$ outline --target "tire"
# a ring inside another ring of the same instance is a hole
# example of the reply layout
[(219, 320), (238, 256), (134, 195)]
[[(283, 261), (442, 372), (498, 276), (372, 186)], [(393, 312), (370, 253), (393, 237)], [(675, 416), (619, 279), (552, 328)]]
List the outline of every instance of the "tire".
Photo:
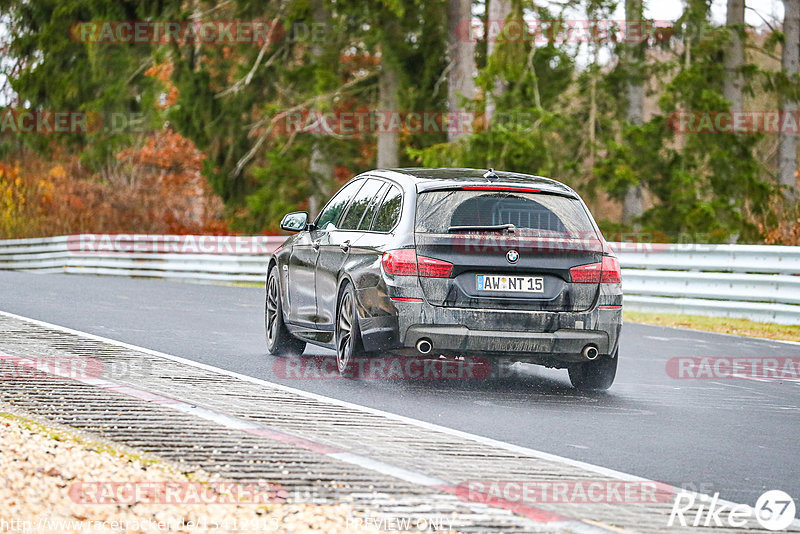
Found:
[(360, 332), (355, 295), (352, 285), (347, 284), (341, 292), (338, 300), (335, 336), (337, 365), (340, 375), (344, 377), (352, 377), (355, 366), (354, 361), (365, 356)]
[(267, 348), (271, 355), (296, 356), (302, 355), (307, 343), (295, 337), (288, 330), (283, 319), (280, 285), (277, 264), (271, 269), (267, 280), (265, 310), (265, 324)]
[(618, 357), (618, 349), (613, 356), (602, 356), (595, 361), (579, 363), (569, 366), (568, 371), (570, 380), (574, 388), (581, 391), (603, 391), (609, 389), (614, 381), (617, 369)]

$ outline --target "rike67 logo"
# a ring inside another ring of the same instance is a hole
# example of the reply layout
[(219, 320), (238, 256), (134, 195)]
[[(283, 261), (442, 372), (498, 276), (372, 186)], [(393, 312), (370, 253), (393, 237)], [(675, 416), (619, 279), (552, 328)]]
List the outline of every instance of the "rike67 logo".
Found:
[(725, 502), (719, 499), (719, 493), (709, 496), (695, 493), (683, 492), (677, 494), (666, 526), (672, 526), (676, 523), (681, 526), (706, 527), (721, 527), (746, 528), (750, 520), (754, 519), (765, 529), (772, 531), (779, 531), (788, 528), (795, 520), (796, 506), (791, 496), (780, 490), (770, 490), (761, 495), (757, 500), (754, 508), (741, 504), (734, 504)]

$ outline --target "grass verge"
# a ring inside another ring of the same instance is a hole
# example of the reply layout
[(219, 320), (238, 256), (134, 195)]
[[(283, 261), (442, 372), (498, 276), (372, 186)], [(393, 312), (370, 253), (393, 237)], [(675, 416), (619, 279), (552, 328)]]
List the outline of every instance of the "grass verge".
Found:
[(793, 325), (783, 325), (771, 323), (763, 323), (751, 321), (746, 319), (659, 313), (649, 313), (629, 311), (623, 311), (623, 321), (671, 327), (676, 327), (753, 337), (800, 342), (800, 327)]

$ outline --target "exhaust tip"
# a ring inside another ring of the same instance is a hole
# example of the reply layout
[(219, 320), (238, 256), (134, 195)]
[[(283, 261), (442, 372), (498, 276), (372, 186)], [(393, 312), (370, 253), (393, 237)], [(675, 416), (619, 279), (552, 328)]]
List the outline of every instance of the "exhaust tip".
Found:
[(592, 361), (597, 359), (600, 355), (598, 350), (595, 346), (588, 345), (582, 351), (583, 355), (587, 360)]
[(431, 341), (424, 338), (417, 341), (416, 348), (420, 354), (426, 354), (430, 353), (433, 347)]

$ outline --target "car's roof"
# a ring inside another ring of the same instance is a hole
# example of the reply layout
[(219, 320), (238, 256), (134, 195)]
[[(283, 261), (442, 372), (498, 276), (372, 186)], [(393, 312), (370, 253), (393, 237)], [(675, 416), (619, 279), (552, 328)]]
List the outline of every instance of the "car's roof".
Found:
[(488, 169), (452, 168), (398, 168), (396, 169), (380, 169), (371, 171), (365, 174), (390, 178), (400, 181), (410, 182), (416, 185), (417, 191), (421, 191), (454, 186), (454, 181), (459, 186), (472, 184), (481, 185), (518, 185), (532, 186), (546, 192), (559, 193), (571, 196), (576, 196), (575, 192), (569, 187), (555, 180), (539, 176), (503, 171), (493, 171), (497, 178), (493, 181), (483, 176), (490, 170)]

